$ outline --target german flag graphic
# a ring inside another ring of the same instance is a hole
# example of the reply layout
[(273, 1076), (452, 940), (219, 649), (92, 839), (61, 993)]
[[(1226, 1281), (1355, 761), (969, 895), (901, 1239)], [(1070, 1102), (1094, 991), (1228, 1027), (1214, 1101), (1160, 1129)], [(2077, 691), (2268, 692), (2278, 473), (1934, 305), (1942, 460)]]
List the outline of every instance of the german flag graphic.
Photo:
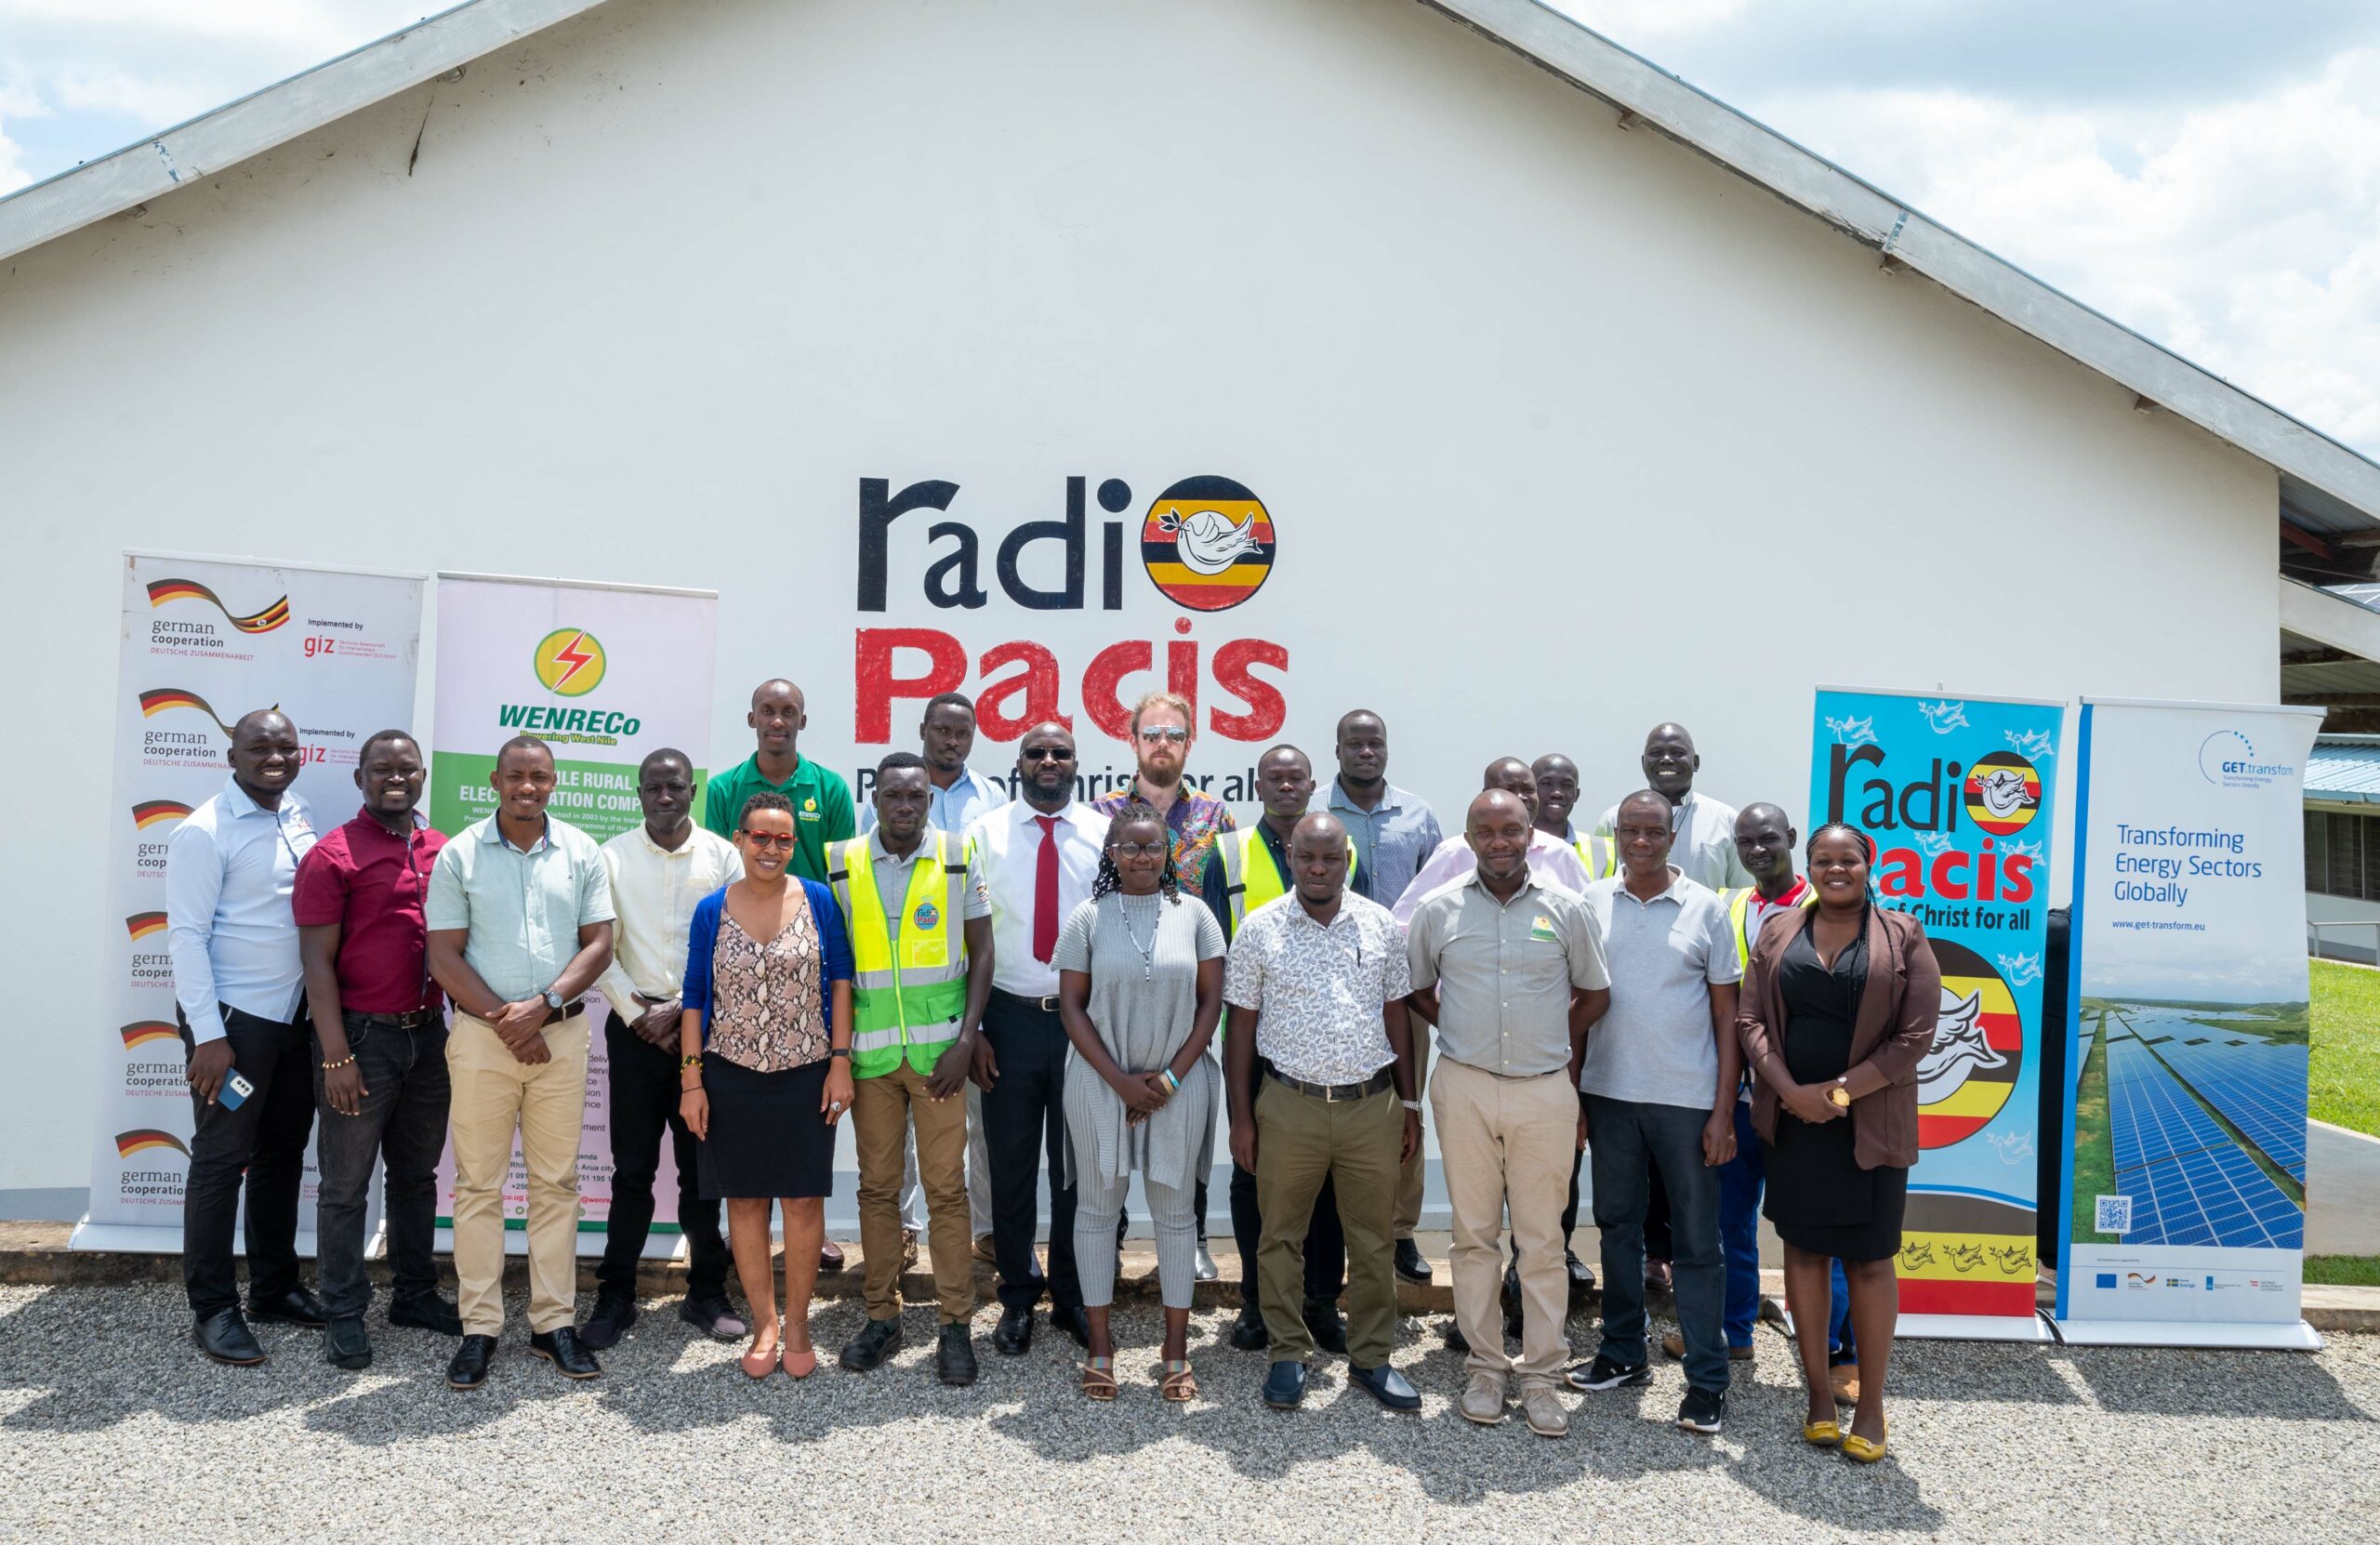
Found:
[(165, 931), (167, 926), (166, 914), (162, 911), (149, 911), (132, 914), (126, 918), (126, 926), (132, 942), (137, 943)]
[(130, 1023), (122, 1026), (119, 1033), (124, 1047), (128, 1050), (160, 1041), (178, 1041), (179, 1036), (176, 1026), (169, 1023), (152, 1020)]
[(175, 577), (157, 580), (146, 586), (152, 610), (177, 600), (201, 600), (216, 607), (238, 631), (258, 635), (277, 628), (288, 622), (291, 612), (286, 595), (259, 611), (245, 615), (234, 614), (211, 588), (192, 579)]
[(194, 709), (206, 715), (229, 739), (232, 732), (206, 700), (196, 693), (180, 689), (160, 688), (139, 693), (139, 701), (143, 717), (153, 717), (170, 710), (183, 708)]
[(128, 1159), (140, 1153), (157, 1149), (168, 1149), (189, 1157), (190, 1151), (185, 1142), (169, 1132), (154, 1129), (141, 1129), (116, 1134), (115, 1141), (121, 1159)]
[(2041, 777), (2030, 760), (2014, 751), (1995, 751), (1980, 757), (1971, 765), (1962, 791), (1967, 817), (1979, 828), (1996, 837), (2011, 836), (2030, 824), (2040, 808), (2042, 794)]
[(1177, 604), (1195, 611), (1216, 612), (1235, 606), (1252, 597), (1269, 575), (1276, 551), (1276, 528), (1263, 505), (1249, 488), (1226, 477), (1199, 475), (1172, 483), (1149, 508), (1141, 536), (1143, 562), (1155, 587)]
[(2020, 1073), (2024, 1055), (2022, 1022), (2011, 991), (1994, 968), (1976, 952), (1955, 942), (1937, 938), (1930, 941), (1941, 969), (1940, 1013), (1934, 1042), (1919, 1064), (1919, 1143), (1924, 1149), (1946, 1147), (1965, 1140), (1990, 1123), (2006, 1103)]
[(192, 806), (170, 799), (157, 799), (139, 802), (130, 808), (137, 827), (143, 830), (186, 819), (192, 812)]

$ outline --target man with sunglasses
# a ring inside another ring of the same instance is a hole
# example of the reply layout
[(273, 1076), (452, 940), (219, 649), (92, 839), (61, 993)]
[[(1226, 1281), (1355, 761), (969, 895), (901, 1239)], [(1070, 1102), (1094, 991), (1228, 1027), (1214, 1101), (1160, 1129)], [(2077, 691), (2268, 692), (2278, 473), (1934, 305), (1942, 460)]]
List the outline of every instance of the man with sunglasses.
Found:
[[(1132, 784), (1093, 801), (1092, 809), (1109, 817), (1138, 798), (1164, 816), (1171, 842), (1177, 880), (1186, 890), (1200, 886), (1209, 853), (1219, 835), (1236, 830), (1236, 822), (1224, 802), (1185, 783), (1186, 758), (1196, 742), (1195, 707), (1184, 696), (1162, 690), (1144, 694), (1136, 704), (1130, 726), (1138, 771)], [(1202, 1270), (1202, 1280), (1212, 1274)]]
[[(1075, 1188), (1067, 1182), (1063, 1089), (1069, 1042), (1058, 1011), (1058, 971), (1052, 962), (1061, 928), (1073, 909), (1091, 895), (1109, 821), (1077, 800), (1077, 751), (1072, 735), (1063, 725), (1046, 721), (1030, 728), (1021, 740), (1016, 767), (1021, 797), (981, 816), (967, 832), (974, 865), (991, 906), (992, 987), (974, 1056), (991, 1179), (994, 1246), (1002, 1311), (992, 1339), (995, 1351), (1013, 1357), (1030, 1350), (1034, 1306), (1046, 1290), (1052, 1300), (1052, 1321), (1088, 1348), (1090, 1333), (1073, 1254)], [(1039, 1175), (1045, 1153), (1051, 1174), (1051, 1211), (1047, 1276), (1035, 1257)]]

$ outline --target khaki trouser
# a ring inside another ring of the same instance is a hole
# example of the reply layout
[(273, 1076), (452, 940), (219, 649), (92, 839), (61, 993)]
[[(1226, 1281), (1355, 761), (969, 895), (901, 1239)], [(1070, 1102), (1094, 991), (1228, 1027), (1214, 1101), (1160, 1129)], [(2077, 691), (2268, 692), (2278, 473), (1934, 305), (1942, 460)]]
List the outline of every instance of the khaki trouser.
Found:
[(930, 1246), (940, 1324), (967, 1323), (972, 1316), (974, 1288), (969, 1207), (964, 1165), (968, 1140), (967, 1102), (961, 1094), (938, 1102), (928, 1094), (928, 1078), (905, 1060), (894, 1071), (856, 1081), (853, 1113), (859, 1173), (857, 1198), (864, 1259), (864, 1293), (868, 1317), (886, 1321), (899, 1317), (903, 1234), (900, 1210), (909, 1125), (914, 1119), (919, 1180), (927, 1198)]
[(1354, 1101), (1326, 1102), (1265, 1077), (1253, 1107), (1258, 1132), (1255, 1176), (1263, 1227), (1258, 1262), (1259, 1298), (1275, 1361), (1305, 1360), (1315, 1348), (1304, 1316), (1304, 1242), (1316, 1199), (1327, 1176), (1333, 1180), (1346, 1242), (1348, 1286), (1348, 1355), (1353, 1366), (1369, 1369), (1388, 1365), (1393, 1352), (1396, 1317), (1393, 1224), (1399, 1150), (1403, 1134), (1402, 1107), (1393, 1088)]
[[(1424, 1191), (1425, 1144), (1417, 1144), (1413, 1155), (1400, 1165), (1395, 1208), (1395, 1235), (1397, 1240), (1411, 1240), (1421, 1212)], [(1408, 1017), (1411, 1032), (1416, 1100), (1425, 1099), (1432, 1026), (1419, 1013), (1410, 1013)]]
[[(1471, 1345), (1469, 1371), (1517, 1376), (1521, 1386), (1553, 1386), (1570, 1353), (1566, 1334), (1568, 1285), (1561, 1228), (1576, 1148), (1579, 1103), (1566, 1072), (1507, 1079), (1450, 1060), (1437, 1069), (1430, 1089), (1452, 1214), (1452, 1245), (1449, 1257), (1457, 1324)], [(1501, 1231), (1509, 1205), (1524, 1306), (1523, 1354), (1517, 1365), (1505, 1354), (1499, 1298), (1502, 1273)]]
[(526, 1178), (531, 1328), (540, 1334), (573, 1324), (576, 1291), (576, 1236), (580, 1212), (577, 1165), (586, 1094), (589, 1030), (584, 1012), (547, 1026), (542, 1032), (551, 1058), (534, 1065), (518, 1061), (489, 1023), (457, 1010), (446, 1042), (456, 1173), (453, 1235), (460, 1314), (466, 1334), (498, 1335), (503, 1326), (502, 1277), (506, 1233), (502, 1192), (509, 1171), (514, 1132), (519, 1131)]

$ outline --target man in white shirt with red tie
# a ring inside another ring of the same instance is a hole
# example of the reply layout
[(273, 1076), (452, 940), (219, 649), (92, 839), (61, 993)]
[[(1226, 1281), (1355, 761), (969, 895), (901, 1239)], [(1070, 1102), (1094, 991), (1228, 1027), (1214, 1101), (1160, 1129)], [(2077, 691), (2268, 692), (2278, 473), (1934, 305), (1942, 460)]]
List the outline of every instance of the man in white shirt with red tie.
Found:
[[(991, 902), (994, 988), (984, 1019), (975, 1069), (990, 1169), (994, 1245), (1002, 1309), (991, 1343), (1003, 1355), (1023, 1355), (1031, 1344), (1034, 1305), (1046, 1289), (1052, 1301), (1052, 1322), (1087, 1347), (1090, 1335), (1073, 1254), (1075, 1188), (1065, 1181), (1066, 1128), (1062, 1095), (1069, 1042), (1058, 1012), (1058, 973), (1052, 962), (1061, 925), (1075, 907), (1091, 896), (1109, 821), (1076, 799), (1077, 750), (1069, 731), (1051, 721), (1029, 729), (1020, 742), (1017, 767), (1022, 797), (980, 816), (969, 829), (978, 872)], [(1051, 1201), (1046, 1278), (1035, 1258), (1038, 1175), (1046, 1154)]]

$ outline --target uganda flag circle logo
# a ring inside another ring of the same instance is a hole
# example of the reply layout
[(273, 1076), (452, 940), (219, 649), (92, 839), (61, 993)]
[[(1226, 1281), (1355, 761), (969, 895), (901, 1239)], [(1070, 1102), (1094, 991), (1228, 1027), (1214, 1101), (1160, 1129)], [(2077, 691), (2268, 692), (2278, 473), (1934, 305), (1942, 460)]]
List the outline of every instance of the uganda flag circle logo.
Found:
[(1993, 966), (1966, 945), (1940, 938), (1929, 940), (1941, 971), (1939, 1014), (1935, 1039), (1918, 1066), (1919, 1144), (1922, 1149), (1952, 1146), (1986, 1127), (2006, 1103), (2021, 1071), (2024, 1052), (2021, 1018), (2009, 986)]
[(551, 631), (537, 642), (532, 661), (540, 684), (560, 696), (575, 697), (586, 694), (600, 684), (606, 671), (606, 655), (599, 640), (583, 629), (566, 627)]
[(1977, 759), (1970, 768), (1963, 790), (1967, 815), (1977, 827), (1996, 837), (2008, 837), (2029, 825), (2040, 808), (2042, 794), (2040, 775), (2031, 761), (2012, 750), (1990, 752)]
[(1144, 520), (1141, 538), (1143, 561), (1151, 580), (1163, 594), (1181, 606), (1203, 613), (1233, 608), (1253, 596), (1269, 575), (1276, 548), (1273, 519), (1252, 491), (1233, 480), (1218, 476), (1197, 476), (1172, 483), (1153, 502)]

